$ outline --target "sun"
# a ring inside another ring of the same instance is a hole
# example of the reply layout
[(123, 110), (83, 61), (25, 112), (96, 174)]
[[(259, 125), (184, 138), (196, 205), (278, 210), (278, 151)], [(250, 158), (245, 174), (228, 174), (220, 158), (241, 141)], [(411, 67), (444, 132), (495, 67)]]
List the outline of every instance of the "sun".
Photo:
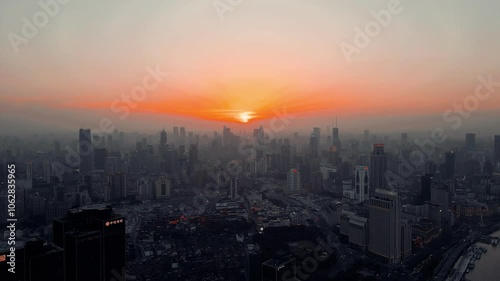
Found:
[(248, 123), (249, 120), (255, 117), (254, 112), (250, 112), (247, 111), (239, 113), (239, 114), (237, 118), (240, 121), (244, 123)]

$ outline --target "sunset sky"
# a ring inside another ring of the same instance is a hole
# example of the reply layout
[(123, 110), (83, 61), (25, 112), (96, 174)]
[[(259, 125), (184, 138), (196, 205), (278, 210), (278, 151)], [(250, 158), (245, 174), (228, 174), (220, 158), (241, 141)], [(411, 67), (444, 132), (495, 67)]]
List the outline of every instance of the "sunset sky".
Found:
[[(220, 129), (223, 124), (250, 130), (267, 122), (284, 109), (295, 117), (290, 123), (291, 128), (306, 128), (331, 125), (332, 116), (337, 116), (346, 130), (419, 130), (451, 126), (443, 121), (442, 114), (474, 93), (480, 75), (500, 82), (500, 16), (500, 1), (400, 1), (401, 13), (391, 15), (391, 21), (348, 63), (340, 47), (342, 42), (354, 45), (355, 27), (361, 28), (374, 19), (370, 12), (386, 9), (390, 1), (367, 1), (243, 0), (221, 16), (214, 7), (214, 0), (140, 1), (70, 1), (59, 9), (35, 35), (17, 46), (18, 54), (12, 43), (12, 34), (23, 36), (23, 16), (33, 23), (33, 15), (43, 10), (37, 1), (0, 1), (0, 111), (0, 129), (5, 133), (16, 133), (28, 128), (51, 130), (98, 127), (99, 120), (109, 117), (120, 130), (157, 130), (175, 125), (196, 129)], [(473, 112), (460, 129), (488, 133), (499, 125), (484, 120), (500, 119), (500, 86)], [(112, 109), (113, 102), (142, 84), (148, 74), (147, 67), (170, 73), (142, 101), (136, 102), (126, 117)]]

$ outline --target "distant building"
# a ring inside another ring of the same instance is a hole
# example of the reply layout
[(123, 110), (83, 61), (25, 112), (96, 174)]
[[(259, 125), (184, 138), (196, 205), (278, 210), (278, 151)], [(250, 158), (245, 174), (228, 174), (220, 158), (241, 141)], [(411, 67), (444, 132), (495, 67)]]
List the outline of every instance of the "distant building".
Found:
[(111, 201), (121, 199), (127, 197), (127, 173), (118, 173), (114, 174), (108, 174), (107, 177), (107, 185), (105, 189), (106, 190), (105, 197), (105, 201)]
[(94, 154), (94, 166), (96, 170), (105, 170), (106, 164), (106, 160), (108, 153), (107, 149), (105, 148), (96, 148)]
[(288, 173), (287, 174), (287, 184), (288, 190), (296, 191), (301, 190), (301, 176), (300, 171), (299, 171), (296, 169), (290, 169)]
[(443, 178), (448, 179), (453, 179), (455, 175), (455, 155), (454, 151), (449, 152), (445, 153), (445, 162), (443, 166), (443, 172), (442, 170)]
[(475, 141), (476, 135), (473, 133), (467, 133), (465, 139), (465, 150), (467, 153), (476, 151), (476, 139)]
[(494, 138), (494, 165), (498, 171), (499, 169), (500, 171), (500, 135), (495, 135)]
[(92, 144), (91, 129), (80, 129), (79, 134), (79, 141), (78, 152), (80, 159), (80, 172), (84, 173), (88, 173), (93, 170), (94, 154), (94, 150)]
[(318, 144), (319, 144), (318, 136), (314, 133), (312, 133), (310, 137), (309, 146), (309, 156), (313, 159), (314, 159), (318, 158), (319, 148)]
[(339, 129), (338, 127), (334, 127), (332, 131), (332, 145), (336, 150), (340, 152), (341, 150), (341, 142), (339, 136)]
[(160, 144), (161, 146), (165, 146), (167, 143), (167, 134), (165, 130), (162, 130), (160, 134)]
[(408, 143), (408, 134), (406, 133), (402, 133), (401, 138), (401, 145), (406, 146)]
[(431, 187), (433, 176), (428, 174), (421, 176), (421, 181), (420, 198), (420, 202), (423, 203), (423, 202), (431, 200)]
[(171, 180), (165, 177), (161, 177), (155, 181), (155, 198), (158, 199), (164, 199), (170, 197), (171, 193)]
[(369, 199), (369, 192), (370, 186), (369, 175), (368, 166), (357, 165), (355, 171), (355, 182), (354, 180), (355, 188), (356, 196), (355, 196), (357, 203), (361, 203)]
[(369, 165), (370, 173), (370, 193), (374, 193), (376, 189), (387, 189), (387, 184), (385, 176), (387, 169), (387, 157), (384, 151), (384, 144), (373, 144), (373, 151), (370, 158), (370, 167)]

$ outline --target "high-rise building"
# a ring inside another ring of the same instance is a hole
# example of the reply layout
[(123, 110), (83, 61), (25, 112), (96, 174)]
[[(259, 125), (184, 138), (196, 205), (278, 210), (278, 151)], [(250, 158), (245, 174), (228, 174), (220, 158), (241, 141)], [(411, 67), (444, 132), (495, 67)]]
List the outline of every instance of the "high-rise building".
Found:
[(445, 153), (445, 162), (443, 166), (443, 170), (442, 175), (443, 173), (443, 178), (447, 179), (451, 179), (454, 177), (455, 173), (455, 155), (454, 151), (449, 152)]
[(233, 199), (239, 198), (238, 197), (238, 178), (234, 176), (230, 176), (230, 181), (227, 194), (228, 198)]
[(171, 180), (165, 177), (159, 177), (155, 182), (155, 198), (158, 199), (164, 199), (170, 197), (171, 191)]
[(369, 211), (369, 241), (368, 250), (372, 253), (382, 258), (389, 263), (399, 263), (401, 259), (401, 221), (400, 223), (401, 207), (399, 197), (397, 192), (381, 189), (376, 189), (374, 195), (370, 198)]
[(401, 138), (401, 145), (403, 145), (404, 146), (408, 144), (408, 134), (406, 133), (402, 133)]
[(281, 147), (281, 162), (280, 169), (282, 172), (286, 172), (289, 171), (290, 165), (290, 146), (285, 140), (285, 145), (284, 143)]
[(341, 152), (341, 142), (339, 136), (339, 128), (335, 127), (333, 129), (332, 142), (332, 146), (337, 149), (335, 150)]
[(263, 263), (262, 266), (262, 281), (271, 281), (292, 280), (296, 280), (296, 261), (291, 255), (287, 255), (284, 253), (279, 253), (276, 257)]
[(68, 281), (79, 280), (93, 280), (97, 281), (118, 280), (125, 280), (126, 251), (125, 232), (125, 217), (113, 213), (112, 209), (109, 205), (97, 204), (70, 209), (66, 216), (53, 221), (53, 229), (54, 243), (58, 246), (64, 249), (64, 255), (66, 276), (64, 280)]
[(108, 155), (108, 152), (106, 148), (96, 148), (94, 154), (94, 166), (96, 170), (105, 170), (106, 164), (106, 159)]
[(196, 170), (198, 163), (198, 145), (196, 144), (191, 144), (190, 146), (189, 153), (188, 172), (190, 174), (194, 173)]
[(449, 210), (450, 192), (448, 186), (440, 182), (433, 182), (431, 189), (431, 201), (434, 202), (439, 203), (441, 220), (441, 221), (436, 222), (446, 229), (450, 226), (450, 219), (449, 221), (450, 214)]
[(355, 186), (355, 196), (357, 203), (361, 203), (369, 199), (369, 191), (370, 187), (369, 182), (369, 173), (368, 168), (367, 166), (357, 165), (354, 172), (355, 174), (355, 178), (354, 182)]
[(500, 135), (495, 135), (494, 138), (494, 166), (498, 168), (500, 168)]
[(231, 131), (229, 127), (223, 126), (222, 141), (222, 145), (223, 147), (228, 146), (231, 142)]
[(10, 250), (0, 251), (0, 280), (5, 280), (38, 281), (42, 280), (61, 281), (65, 280), (64, 277), (64, 262), (63, 249), (53, 244), (44, 244), (44, 241), (38, 238), (34, 238), (27, 241), (23, 248), (16, 248), (15, 257), (15, 268), (14, 273), (7, 271), (11, 268), (9, 264), (10, 260)]
[(319, 158), (318, 157), (319, 150), (318, 143), (319, 145), (318, 136), (313, 132), (310, 137), (309, 145), (310, 157), (313, 159)]
[(26, 164), (26, 179), (28, 180), (32, 180), (33, 178), (33, 164), (31, 161)]
[(321, 131), (319, 127), (314, 127), (313, 130), (313, 132), (316, 137), (317, 145), (319, 149), (321, 142), (321, 133), (320, 133)]
[(102, 236), (101, 232), (97, 230), (76, 230), (72, 231), (65, 232), (65, 246), (64, 251), (66, 263), (66, 280), (72, 280), (76, 281), (85, 280), (102, 280), (102, 258), (101, 254)]
[(369, 130), (364, 130), (363, 141), (366, 145), (367, 144), (369, 143), (369, 135), (370, 137), (369, 132)]
[(94, 154), (94, 149), (92, 143), (91, 133), (90, 129), (80, 129), (79, 134), (79, 146), (80, 168), (80, 172), (84, 173), (88, 173), (93, 170)]
[(370, 173), (370, 192), (373, 193), (377, 189), (387, 189), (387, 184), (385, 176), (387, 169), (387, 157), (384, 151), (384, 144), (373, 144), (373, 151), (370, 158), (370, 167), (369, 165)]
[(420, 202), (423, 203), (423, 202), (431, 200), (431, 189), (433, 176), (430, 174), (426, 174), (422, 176), (421, 177), (421, 183), (420, 198)]
[(296, 191), (301, 189), (301, 177), (300, 172), (296, 169), (290, 169), (288, 173), (287, 174), (287, 186), (289, 190), (291, 190)]
[(262, 281), (261, 266), (261, 254), (260, 249), (257, 244), (245, 244), (245, 273), (246, 281)]
[(185, 127), (180, 127), (179, 133), (180, 141), (179, 143), (183, 145), (186, 143), (186, 132)]
[(127, 173), (117, 173), (115, 174), (108, 174), (107, 177), (107, 185), (105, 189), (106, 190), (105, 195), (105, 201), (109, 201), (121, 199), (126, 197), (127, 195)]
[(173, 128), (173, 141), (177, 143), (179, 139), (179, 127), (175, 126)]
[(163, 146), (167, 144), (167, 134), (165, 130), (162, 130), (160, 134), (160, 145)]
[(472, 152), (476, 150), (476, 143), (475, 139), (476, 135), (473, 133), (468, 133), (466, 134), (465, 143), (465, 150), (468, 152)]

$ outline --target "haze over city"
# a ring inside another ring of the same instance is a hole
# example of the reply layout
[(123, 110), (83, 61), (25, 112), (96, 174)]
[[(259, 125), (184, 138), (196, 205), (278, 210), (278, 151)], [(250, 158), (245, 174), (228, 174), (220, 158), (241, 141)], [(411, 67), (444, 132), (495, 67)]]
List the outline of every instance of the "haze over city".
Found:
[(156, 0), (130, 1), (20, 0), (0, 2), (0, 234), (0, 280), (19, 281), (462, 281), (498, 281), (500, 252), (500, 109), (500, 1), (424, 1), (400, 0), (352, 1), (300, 0)]

